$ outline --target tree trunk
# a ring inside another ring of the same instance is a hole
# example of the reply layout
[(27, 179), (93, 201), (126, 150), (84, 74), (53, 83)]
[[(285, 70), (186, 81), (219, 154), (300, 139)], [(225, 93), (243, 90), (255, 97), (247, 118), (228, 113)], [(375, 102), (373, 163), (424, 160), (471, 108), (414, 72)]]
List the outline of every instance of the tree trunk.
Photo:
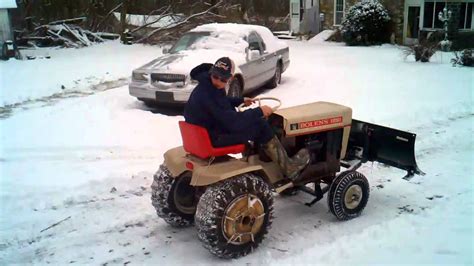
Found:
[(32, 15), (33, 1), (31, 0), (26, 0), (24, 1), (25, 7), (25, 16), (24, 14), (25, 22), (25, 26), (28, 31), (33, 31)]
[(127, 24), (126, 17), (128, 10), (129, 0), (123, 0), (122, 5), (121, 14), (120, 18), (121, 32), (122, 40), (125, 40), (124, 32), (125, 32)]

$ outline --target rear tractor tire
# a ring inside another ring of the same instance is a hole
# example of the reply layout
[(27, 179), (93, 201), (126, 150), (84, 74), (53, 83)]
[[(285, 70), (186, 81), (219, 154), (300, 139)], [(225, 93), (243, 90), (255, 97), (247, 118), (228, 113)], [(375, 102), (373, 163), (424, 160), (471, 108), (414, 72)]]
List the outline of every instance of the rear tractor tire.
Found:
[(239, 176), (229, 179), (220, 182), (207, 188), (206, 192), (202, 196), (198, 204), (196, 214), (195, 221), (199, 238), (210, 252), (218, 257), (229, 259), (244, 256), (256, 249), (262, 241), (267, 233), (272, 223), (273, 215), (273, 199), (270, 187), (264, 180), (252, 174), (244, 174)]
[(196, 191), (194, 187), (190, 185), (191, 177), (190, 173), (187, 172), (175, 178), (171, 174), (167, 167), (162, 164), (154, 176), (154, 180), (151, 187), (152, 191), (151, 196), (152, 204), (155, 208), (158, 216), (163, 219), (169, 224), (174, 227), (186, 227), (192, 225), (194, 221), (194, 217), (197, 203)]
[(367, 205), (370, 189), (368, 181), (364, 175), (356, 171), (346, 171), (337, 176), (331, 184), (327, 198), (330, 211), (340, 220), (348, 220), (359, 216)]

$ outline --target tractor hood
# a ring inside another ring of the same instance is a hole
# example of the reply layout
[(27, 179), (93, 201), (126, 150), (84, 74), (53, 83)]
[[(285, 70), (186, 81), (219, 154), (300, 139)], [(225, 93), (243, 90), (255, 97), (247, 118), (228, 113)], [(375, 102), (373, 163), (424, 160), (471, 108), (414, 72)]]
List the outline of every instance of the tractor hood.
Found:
[(320, 131), (325, 131), (339, 128), (350, 127), (352, 119), (352, 109), (342, 105), (326, 102), (317, 102), (278, 110), (275, 113), (283, 118), (283, 125), (286, 136), (294, 136), (307, 134)]

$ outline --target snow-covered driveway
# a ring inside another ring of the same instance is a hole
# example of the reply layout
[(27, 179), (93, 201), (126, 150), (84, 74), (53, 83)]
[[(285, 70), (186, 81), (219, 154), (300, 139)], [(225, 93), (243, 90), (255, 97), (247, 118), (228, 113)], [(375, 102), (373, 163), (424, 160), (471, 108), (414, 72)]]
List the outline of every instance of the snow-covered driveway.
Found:
[[(200, 244), (194, 228), (179, 230), (171, 228), (157, 218), (150, 202), (152, 175), (162, 161), (162, 155), (167, 149), (181, 144), (177, 123), (182, 117), (151, 112), (129, 95), (126, 86), (85, 97), (62, 100), (54, 105), (20, 111), (0, 121), (1, 137), (0, 172), (0, 264), (21, 263), (146, 264), (205, 264), (214, 263), (251, 264), (313, 264), (319, 262), (331, 264), (403, 263), (458, 264), (472, 265), (473, 261), (473, 132), (474, 112), (473, 108), (474, 74), (472, 69), (451, 67), (448, 54), (436, 54), (434, 63), (422, 64), (403, 59), (399, 50), (392, 46), (366, 48), (344, 47), (290, 41), (291, 66), (283, 76), (283, 84), (278, 88), (263, 94), (281, 98), (285, 107), (320, 100), (338, 102), (352, 107), (355, 118), (418, 133), (416, 150), (418, 165), (426, 174), (407, 181), (401, 179), (405, 173), (379, 164), (367, 164), (361, 170), (368, 178), (372, 188), (368, 206), (361, 217), (347, 222), (338, 222), (328, 211), (325, 201), (321, 201), (311, 208), (304, 206), (312, 198), (302, 194), (289, 198), (277, 197), (274, 224), (267, 239), (253, 254), (235, 261), (224, 261), (213, 258)], [(61, 221), (56, 227), (46, 228)]]

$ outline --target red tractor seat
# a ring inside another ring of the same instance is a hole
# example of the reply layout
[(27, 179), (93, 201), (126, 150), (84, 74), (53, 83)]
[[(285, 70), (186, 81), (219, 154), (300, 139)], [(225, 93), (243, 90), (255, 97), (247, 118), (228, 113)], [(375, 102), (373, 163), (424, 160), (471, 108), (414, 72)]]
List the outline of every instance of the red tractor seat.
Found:
[(229, 154), (236, 154), (241, 153), (245, 150), (245, 145), (241, 144), (223, 147), (216, 148), (212, 146), (210, 138), (208, 133), (206, 129), (202, 127), (193, 124), (187, 123), (184, 121), (179, 121), (179, 125), (183, 142), (183, 146), (185, 151), (205, 160), (210, 157), (216, 157), (223, 156)]

